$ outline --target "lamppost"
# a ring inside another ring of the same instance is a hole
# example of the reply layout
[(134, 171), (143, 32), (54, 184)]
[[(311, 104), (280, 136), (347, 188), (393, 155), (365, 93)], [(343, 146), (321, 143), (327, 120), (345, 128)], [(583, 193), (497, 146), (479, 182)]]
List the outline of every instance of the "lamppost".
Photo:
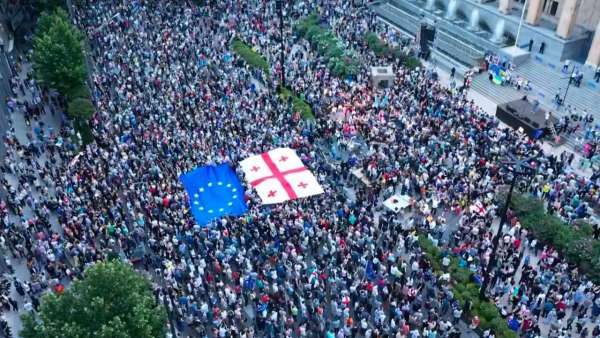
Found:
[(285, 74), (285, 48), (284, 43), (283, 22), (284, 18), (283, 13), (284, 0), (276, 0), (276, 8), (278, 11), (279, 22), (280, 36), (280, 54), (281, 76), (281, 83), (282, 87), (286, 87)]
[(570, 74), (568, 79), (568, 83), (562, 100), (560, 103), (560, 105), (565, 106), (566, 102), (566, 98), (570, 87), (573, 80), (573, 76), (575, 73), (576, 69), (576, 65), (573, 65), (573, 68)]
[(518, 159), (511, 154), (508, 154), (509, 159), (501, 162), (512, 173), (512, 177), (509, 190), (500, 216), (500, 223), (492, 241), (492, 251), (488, 263), (483, 272), (483, 280), (480, 292), (480, 299), (486, 299), (486, 292), (487, 288), (490, 283), (490, 275), (491, 269), (493, 269), (496, 263), (496, 253), (500, 237), (502, 233), (502, 230), (507, 220), (507, 214), (515, 185), (519, 176), (524, 176), (529, 174), (536, 168), (530, 164), (537, 157), (531, 157), (524, 159)]

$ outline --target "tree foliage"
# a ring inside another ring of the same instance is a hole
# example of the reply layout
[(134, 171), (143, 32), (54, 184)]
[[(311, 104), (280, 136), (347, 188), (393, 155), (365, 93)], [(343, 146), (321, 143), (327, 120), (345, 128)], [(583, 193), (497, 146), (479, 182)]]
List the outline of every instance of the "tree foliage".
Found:
[(369, 31), (365, 33), (364, 38), (367, 44), (372, 51), (379, 57), (386, 56), (391, 52), (391, 50), (386, 43), (379, 38), (376, 33)]
[(85, 69), (85, 61), (81, 43), (82, 39), (81, 33), (68, 21), (68, 17), (63, 9), (58, 9), (51, 14), (46, 14), (41, 17), (39, 26), (33, 41), (33, 66), (36, 79), (44, 85), (55, 89), (64, 95), (68, 94), (70, 90), (85, 83), (86, 70)]
[(420, 60), (413, 56), (407, 54), (403, 51), (401, 46), (397, 46), (393, 47), (389, 45), (378, 37), (377, 34), (371, 31), (367, 31), (364, 36), (364, 40), (369, 48), (379, 57), (394, 58), (400, 60), (403, 66), (407, 68), (412, 70), (418, 68), (422, 68), (422, 64)]
[(68, 103), (67, 112), (70, 117), (74, 119), (80, 119), (85, 121), (89, 120), (92, 116), (94, 112), (94, 107), (91, 101), (87, 98), (83, 98), (79, 97), (80, 98), (75, 98)]
[(40, 338), (51, 337), (74, 338), (94, 337), (107, 338), (131, 338), (164, 337), (166, 330), (166, 313), (163, 307), (155, 302), (150, 283), (147, 279), (135, 272), (130, 266), (118, 261), (98, 263), (86, 270), (84, 279), (74, 282), (62, 295), (50, 294), (44, 296), (38, 321), (31, 314), (23, 315), (23, 329), (20, 334), (24, 338)]
[(260, 53), (256, 52), (253, 48), (246, 44), (238, 38), (234, 38), (232, 42), (232, 47), (233, 51), (241, 57), (247, 63), (252, 67), (262, 70), (265, 74), (269, 75), (269, 65), (267, 61)]
[(66, 1), (64, 0), (34, 0), (33, 2), (33, 6), (35, 10), (39, 13), (47, 12), (51, 12), (57, 9), (62, 9), (66, 8)]
[(563, 255), (570, 264), (577, 267), (596, 283), (600, 282), (600, 241), (593, 238), (591, 225), (581, 222), (571, 225), (564, 222), (556, 216), (546, 213), (543, 201), (527, 195), (517, 195), (512, 197), (511, 202), (511, 208), (518, 217), (522, 226), (530, 231), (540, 242), (554, 247)]
[(288, 102), (288, 100), (291, 100), (292, 107), (295, 112), (299, 112), (302, 118), (306, 120), (314, 120), (315, 118), (314, 114), (311, 107), (307, 102), (296, 95), (290, 90), (288, 88), (280, 87), (278, 91), (280, 96), (283, 101)]
[(345, 77), (349, 75), (357, 75), (359, 68), (359, 64), (353, 53), (347, 49), (345, 52), (343, 43), (328, 29), (320, 25), (317, 13), (313, 13), (297, 23), (294, 28), (295, 33), (309, 41), (312, 47), (320, 56), (324, 58), (331, 73), (339, 77)]
[(36, 27), (36, 35), (43, 35), (48, 33), (53, 26), (57, 24), (58, 21), (64, 21), (68, 22), (69, 18), (68, 13), (64, 10), (60, 8), (53, 11), (44, 11), (40, 16), (37, 22)]
[[(509, 328), (507, 322), (502, 316), (495, 304), (487, 301), (482, 301), (479, 297), (480, 286), (472, 280), (473, 273), (467, 268), (460, 267), (457, 257), (451, 256), (450, 259), (451, 263), (448, 269), (452, 282), (452, 292), (456, 300), (463, 306), (464, 306), (468, 300), (471, 304), (471, 312), (466, 315), (477, 316), (481, 319), (480, 326), (483, 329), (490, 329), (500, 338), (515, 338), (519, 336)], [(424, 236), (419, 236), (418, 240), (419, 244), (425, 255), (431, 263), (432, 272), (440, 276), (444, 271), (441, 263), (444, 255), (436, 245), (431, 240)]]

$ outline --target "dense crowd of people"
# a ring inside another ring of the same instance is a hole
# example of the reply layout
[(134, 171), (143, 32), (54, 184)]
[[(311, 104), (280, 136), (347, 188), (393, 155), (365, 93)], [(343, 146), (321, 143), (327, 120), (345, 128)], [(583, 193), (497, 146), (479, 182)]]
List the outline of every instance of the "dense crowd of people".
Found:
[[(166, 301), (179, 335), (219, 337), (460, 337), (466, 325), (456, 325), (470, 312), (454, 299), (446, 274), (436, 275), (417, 242), (417, 233), (426, 233), (447, 256), (453, 255), (479, 279), (490, 257), (495, 221), (499, 213), (493, 196), (508, 176), (500, 161), (508, 155), (535, 156), (536, 173), (527, 191), (548, 201), (551, 208), (567, 222), (588, 216), (598, 201), (597, 176), (587, 179), (573, 175), (569, 156), (544, 154), (539, 143), (505, 127), (466, 98), (467, 85), (446, 89), (427, 68), (408, 69), (399, 60), (377, 57), (362, 40), (365, 32), (374, 31), (388, 43), (403, 43), (396, 32), (378, 22), (369, 9), (344, 0), (300, 1), (286, 8), (286, 20), (294, 21), (314, 11), (361, 61), (359, 75), (346, 79), (335, 78), (309, 43), (295, 36), (290, 27), (284, 30), (286, 49), (285, 71), (289, 86), (312, 106), (318, 122), (306, 122), (275, 94), (282, 68), (278, 63), (280, 31), (273, 1), (215, 1), (200, 7), (184, 1), (85, 1), (76, 10), (76, 21), (90, 40), (95, 68), (92, 91), (97, 111), (91, 121), (96, 141), (77, 153), (68, 140), (74, 132), (66, 124), (55, 130), (40, 122), (40, 116), (60, 110), (60, 100), (39, 89), (31, 78), (13, 78), (13, 97), (7, 101), (11, 114), (24, 114), (30, 129), (25, 143), (11, 129), (6, 136), (7, 157), (2, 170), (7, 199), (2, 202), (2, 244), (14, 257), (25, 261), (32, 279), (13, 281), (26, 310), (36, 311), (40, 293), (81, 276), (87, 266), (116, 253), (153, 278), (157, 300)], [(598, 335), (597, 317), (600, 312), (600, 290), (550, 248), (537, 242), (512, 213), (500, 244), (500, 259), (489, 291), (510, 327), (527, 337), (564, 337)], [(245, 193), (250, 211), (240, 218), (224, 217), (205, 229), (196, 225), (188, 209), (188, 198), (178, 176), (199, 166), (226, 162), (236, 169), (240, 160), (279, 146), (293, 147), (324, 186), (324, 195), (265, 207), (251, 189)], [(270, 76), (251, 68), (229, 48), (234, 36), (257, 48), (271, 63)], [(392, 64), (397, 79), (389, 89), (374, 88), (367, 74), (369, 65)], [(403, 218), (382, 208), (381, 201), (395, 193), (411, 196), (415, 204)], [(328, 145), (350, 144), (359, 140), (367, 145), (365, 151), (344, 147), (345, 156), (333, 158)], [(372, 184), (355, 183), (350, 172), (360, 168)]]

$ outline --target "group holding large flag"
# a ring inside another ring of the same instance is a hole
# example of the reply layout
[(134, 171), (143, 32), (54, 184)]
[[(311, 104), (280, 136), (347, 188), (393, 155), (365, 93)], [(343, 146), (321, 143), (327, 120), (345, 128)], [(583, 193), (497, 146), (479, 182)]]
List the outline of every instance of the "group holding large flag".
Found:
[[(314, 176), (305, 166), (293, 150), (288, 148), (278, 148), (262, 154), (253, 156), (239, 162), (250, 187), (256, 190), (261, 199), (263, 204), (273, 204), (321, 194), (323, 190)], [(232, 168), (227, 164), (222, 164), (217, 166), (206, 166), (198, 168), (181, 176), (181, 180), (185, 187), (188, 195), (191, 210), (197, 222), (203, 226), (212, 221), (224, 216), (241, 216), (247, 209), (244, 191)]]

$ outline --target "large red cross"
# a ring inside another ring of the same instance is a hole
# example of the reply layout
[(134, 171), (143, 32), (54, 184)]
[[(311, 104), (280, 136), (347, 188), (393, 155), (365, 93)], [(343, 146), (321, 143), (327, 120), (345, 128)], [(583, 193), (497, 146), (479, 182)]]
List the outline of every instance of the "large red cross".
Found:
[(273, 175), (263, 177), (253, 181), (249, 183), (254, 187), (268, 179), (274, 178), (278, 180), (291, 200), (297, 199), (297, 195), (291, 185), (284, 176), (286, 175), (305, 171), (307, 170), (304, 166), (297, 168), (284, 171), (280, 171), (275, 164), (272, 159), (269, 153), (262, 153), (261, 156), (263, 160)]

